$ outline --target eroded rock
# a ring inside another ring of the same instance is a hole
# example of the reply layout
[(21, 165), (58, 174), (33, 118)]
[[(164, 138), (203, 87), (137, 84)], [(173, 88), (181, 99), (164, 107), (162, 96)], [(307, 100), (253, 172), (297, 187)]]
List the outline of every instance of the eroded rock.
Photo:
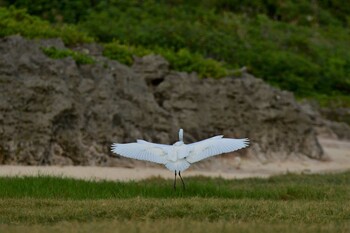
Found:
[[(171, 71), (167, 62), (159, 56), (149, 56), (137, 59), (132, 68), (107, 59), (92, 65), (77, 65), (72, 58), (55, 60), (43, 55), (40, 46), (64, 46), (56, 40), (32, 41), (16, 36), (0, 39), (0, 164), (19, 164), (40, 165), (45, 164), (119, 166), (132, 166), (141, 162), (113, 156), (109, 150), (111, 142), (132, 142), (139, 138), (160, 143), (174, 143), (177, 139), (177, 131), (181, 126), (185, 131), (185, 139), (187, 143), (223, 133), (226, 137), (250, 138), (252, 143), (250, 148), (239, 153), (264, 160), (281, 159), (297, 155), (319, 159), (323, 158), (323, 152), (317, 141), (310, 117), (296, 102), (292, 94), (275, 89), (258, 79), (246, 74), (241, 77), (229, 77), (218, 80), (208, 79), (199, 79), (197, 75)], [(207, 165), (203, 162), (199, 167)]]

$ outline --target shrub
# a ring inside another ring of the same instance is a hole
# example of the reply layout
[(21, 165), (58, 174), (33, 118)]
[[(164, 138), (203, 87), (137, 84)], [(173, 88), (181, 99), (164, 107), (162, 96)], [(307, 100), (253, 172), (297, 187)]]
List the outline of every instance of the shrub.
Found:
[(156, 48), (155, 51), (166, 58), (169, 62), (172, 69), (191, 73), (192, 72), (196, 72), (200, 77), (204, 77), (221, 78), (226, 76), (230, 73), (228, 69), (221, 63), (212, 59), (207, 59), (198, 53), (192, 53), (187, 49), (181, 49), (176, 52), (172, 51), (172, 50), (160, 48)]
[(90, 37), (87, 34), (79, 31), (76, 26), (70, 25), (62, 25), (53, 27), (49, 22), (42, 20), (37, 17), (28, 15), (25, 10), (21, 9), (16, 9), (12, 7), (8, 8), (0, 8), (0, 37), (16, 34), (19, 34), (25, 37), (30, 38), (52, 38), (59, 37), (63, 40), (65, 44), (69, 45), (88, 42), (92, 42), (94, 40)]
[(67, 49), (62, 50), (54, 47), (43, 47), (42, 50), (48, 57), (55, 59), (61, 59), (67, 57), (71, 57), (75, 60), (77, 64), (91, 64), (95, 63), (95, 62), (93, 58), (85, 54), (75, 51)]
[(128, 65), (132, 65), (134, 60), (133, 57), (134, 56), (142, 57), (153, 52), (150, 50), (145, 49), (141, 47), (132, 46), (119, 43), (118, 41), (115, 41), (104, 45), (104, 48), (103, 55), (111, 59), (119, 61), (121, 63)]
[(176, 52), (170, 49), (166, 49), (159, 47), (152, 49), (146, 49), (140, 46), (133, 46), (122, 44), (118, 41), (114, 41), (114, 42), (106, 44), (105, 43), (103, 55), (111, 59), (116, 60), (124, 64), (129, 65), (133, 64), (133, 56), (141, 57), (150, 54), (158, 54), (162, 56), (168, 60), (172, 69), (180, 71), (189, 72), (196, 72), (201, 77), (207, 77), (220, 78), (225, 76), (229, 74), (229, 70), (225, 68), (223, 64), (219, 62), (212, 59), (206, 59), (198, 53), (192, 53), (185, 49), (181, 49)]

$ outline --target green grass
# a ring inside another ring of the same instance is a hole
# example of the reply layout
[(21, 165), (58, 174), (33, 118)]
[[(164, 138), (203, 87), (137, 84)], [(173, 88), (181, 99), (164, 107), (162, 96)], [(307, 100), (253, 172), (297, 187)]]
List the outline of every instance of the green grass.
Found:
[(219, 178), (194, 177), (188, 178), (184, 175), (187, 186), (186, 190), (179, 189), (175, 191), (172, 188), (172, 180), (166, 180), (159, 178), (154, 178), (136, 182), (87, 181), (63, 178), (44, 177), (0, 177), (0, 232), (69, 232), (166, 232), (230, 232), (234, 231), (243, 232), (277, 232), (348, 232), (350, 228), (350, 172), (336, 174), (314, 175), (286, 175), (263, 179), (226, 180)]
[(253, 199), (258, 200), (326, 200), (330, 201), (343, 200), (350, 200), (350, 172), (340, 174), (318, 175), (303, 176), (305, 175), (289, 175), (273, 177), (268, 179), (259, 179), (227, 180), (219, 178), (212, 179), (203, 177), (186, 178), (187, 190), (178, 189), (175, 193), (172, 188), (172, 181), (159, 178), (155, 178), (137, 182), (88, 181), (53, 177), (26, 177), (0, 178), (0, 198), (46, 198), (84, 200), (90, 199), (95, 200), (99, 199), (132, 198), (138, 197), (147, 198), (190, 198), (194, 197), (209, 198)]

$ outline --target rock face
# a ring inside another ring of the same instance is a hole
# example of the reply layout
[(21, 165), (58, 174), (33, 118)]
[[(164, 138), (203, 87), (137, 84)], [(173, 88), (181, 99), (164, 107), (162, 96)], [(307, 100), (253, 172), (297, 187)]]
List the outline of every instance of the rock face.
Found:
[(350, 109), (342, 108), (338, 109), (330, 108), (321, 108), (317, 103), (305, 102), (302, 105), (303, 111), (312, 119), (312, 123), (316, 132), (318, 136), (337, 139), (344, 140), (350, 140)]
[(325, 119), (324, 121), (327, 128), (331, 129), (331, 131), (335, 133), (338, 138), (341, 139), (350, 140), (350, 108), (334, 108), (330, 109), (322, 108), (324, 109), (320, 109), (320, 111), (322, 115)]
[(200, 79), (194, 74), (171, 71), (167, 62), (160, 56), (148, 56), (136, 59), (133, 66), (129, 67), (96, 55), (96, 65), (78, 65), (70, 58), (53, 60), (42, 53), (40, 46), (53, 46), (64, 49), (63, 43), (59, 40), (31, 41), (15, 36), (0, 39), (0, 164), (17, 164), (40, 165), (61, 164), (115, 166), (128, 166), (131, 160), (113, 156), (109, 151), (110, 143), (115, 142), (131, 142), (139, 138), (161, 143), (174, 143), (177, 139), (177, 131), (181, 126), (184, 130), (187, 143), (218, 134), (223, 134), (227, 137), (250, 138), (253, 145), (247, 150), (242, 150), (241, 154), (266, 160), (297, 155), (319, 159), (323, 158), (323, 151), (319, 145), (311, 123), (311, 119), (295, 101), (292, 94), (272, 88), (260, 80), (246, 74), (239, 78), (229, 77), (218, 80), (208, 79)]

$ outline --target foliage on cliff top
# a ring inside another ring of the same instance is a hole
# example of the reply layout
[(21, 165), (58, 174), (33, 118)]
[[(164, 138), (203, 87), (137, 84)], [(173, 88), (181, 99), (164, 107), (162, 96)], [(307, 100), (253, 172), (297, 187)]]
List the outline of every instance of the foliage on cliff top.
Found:
[(42, 50), (46, 55), (54, 59), (60, 59), (68, 57), (72, 57), (76, 62), (78, 64), (91, 64), (95, 63), (95, 60), (91, 57), (86, 54), (85, 54), (75, 51), (68, 49), (58, 49), (54, 47), (46, 47), (42, 48)]
[[(294, 92), (298, 97), (321, 98), (323, 103), (336, 101), (339, 105), (346, 104), (350, 91), (350, 32), (349, 26), (350, 3), (338, 0), (303, 1), (296, 2), (291, 0), (284, 1), (276, 0), (263, 1), (235, 0), (231, 1), (221, 0), (186, 1), (178, 0), (166, 1), (162, 0), (128, 1), (115, 0), (89, 1), (62, 1), (54, 0), (49, 2), (40, 0), (33, 4), (25, 0), (8, 1), (4, 2), (27, 8), (30, 13), (38, 15), (55, 23), (60, 22), (73, 23), (100, 41), (108, 43), (117, 39), (122, 45), (131, 46), (138, 49), (133, 50), (136, 54), (145, 49), (157, 53), (161, 51), (172, 51), (170, 58), (177, 58), (176, 53), (185, 53), (197, 61), (194, 57), (209, 58), (220, 62), (220, 67), (224, 65), (230, 69), (236, 69), (244, 66), (248, 67), (248, 71), (277, 87)], [(214, 76), (222, 74), (219, 68), (213, 72), (197, 72), (205, 76)], [(182, 70), (186, 71), (201, 68), (205, 63), (199, 63), (195, 66), (191, 65)], [(127, 55), (121, 59), (130, 60), (131, 56)]]
[(152, 49), (146, 49), (141, 46), (134, 46), (121, 43), (117, 41), (113, 41), (113, 42), (105, 44), (104, 49), (104, 56), (114, 60), (118, 60), (118, 61), (127, 65), (132, 65), (135, 56), (141, 57), (150, 54), (158, 54), (162, 56), (168, 60), (171, 69), (186, 72), (196, 72), (200, 78), (208, 77), (219, 78), (229, 75), (234, 73), (226, 68), (224, 64), (215, 60), (211, 59), (206, 59), (200, 54), (191, 52), (187, 49), (181, 49), (177, 51), (172, 50), (166, 48), (156, 47)]
[(250, 72), (272, 84), (283, 89), (291, 91), (302, 97), (313, 96), (321, 94), (341, 96), (350, 94), (350, 41), (349, 30), (338, 20), (324, 12), (317, 25), (314, 19), (309, 17), (310, 23), (296, 23), (274, 20), (266, 14), (258, 14), (249, 17), (245, 14), (239, 14), (222, 9), (212, 10), (203, 6), (173, 3), (172, 5), (160, 1), (156, 2), (150, 1), (125, 3), (120, 1), (116, 1), (109, 5), (101, 3), (90, 12), (78, 25), (102, 41), (109, 41), (116, 38), (122, 43), (140, 46), (153, 50), (158, 47), (179, 51), (186, 48), (190, 53), (197, 53), (209, 58), (225, 62), (231, 68), (247, 67)]
[(94, 40), (85, 33), (78, 30), (76, 26), (72, 25), (63, 24), (54, 26), (50, 24), (50, 23), (35, 16), (32, 16), (26, 13), (26, 10), (20, 9), (11, 8), (0, 8), (0, 37), (16, 34), (19, 34), (25, 37), (30, 38), (55, 38), (59, 37), (63, 40), (65, 44), (70, 45), (86, 42), (91, 42)]

